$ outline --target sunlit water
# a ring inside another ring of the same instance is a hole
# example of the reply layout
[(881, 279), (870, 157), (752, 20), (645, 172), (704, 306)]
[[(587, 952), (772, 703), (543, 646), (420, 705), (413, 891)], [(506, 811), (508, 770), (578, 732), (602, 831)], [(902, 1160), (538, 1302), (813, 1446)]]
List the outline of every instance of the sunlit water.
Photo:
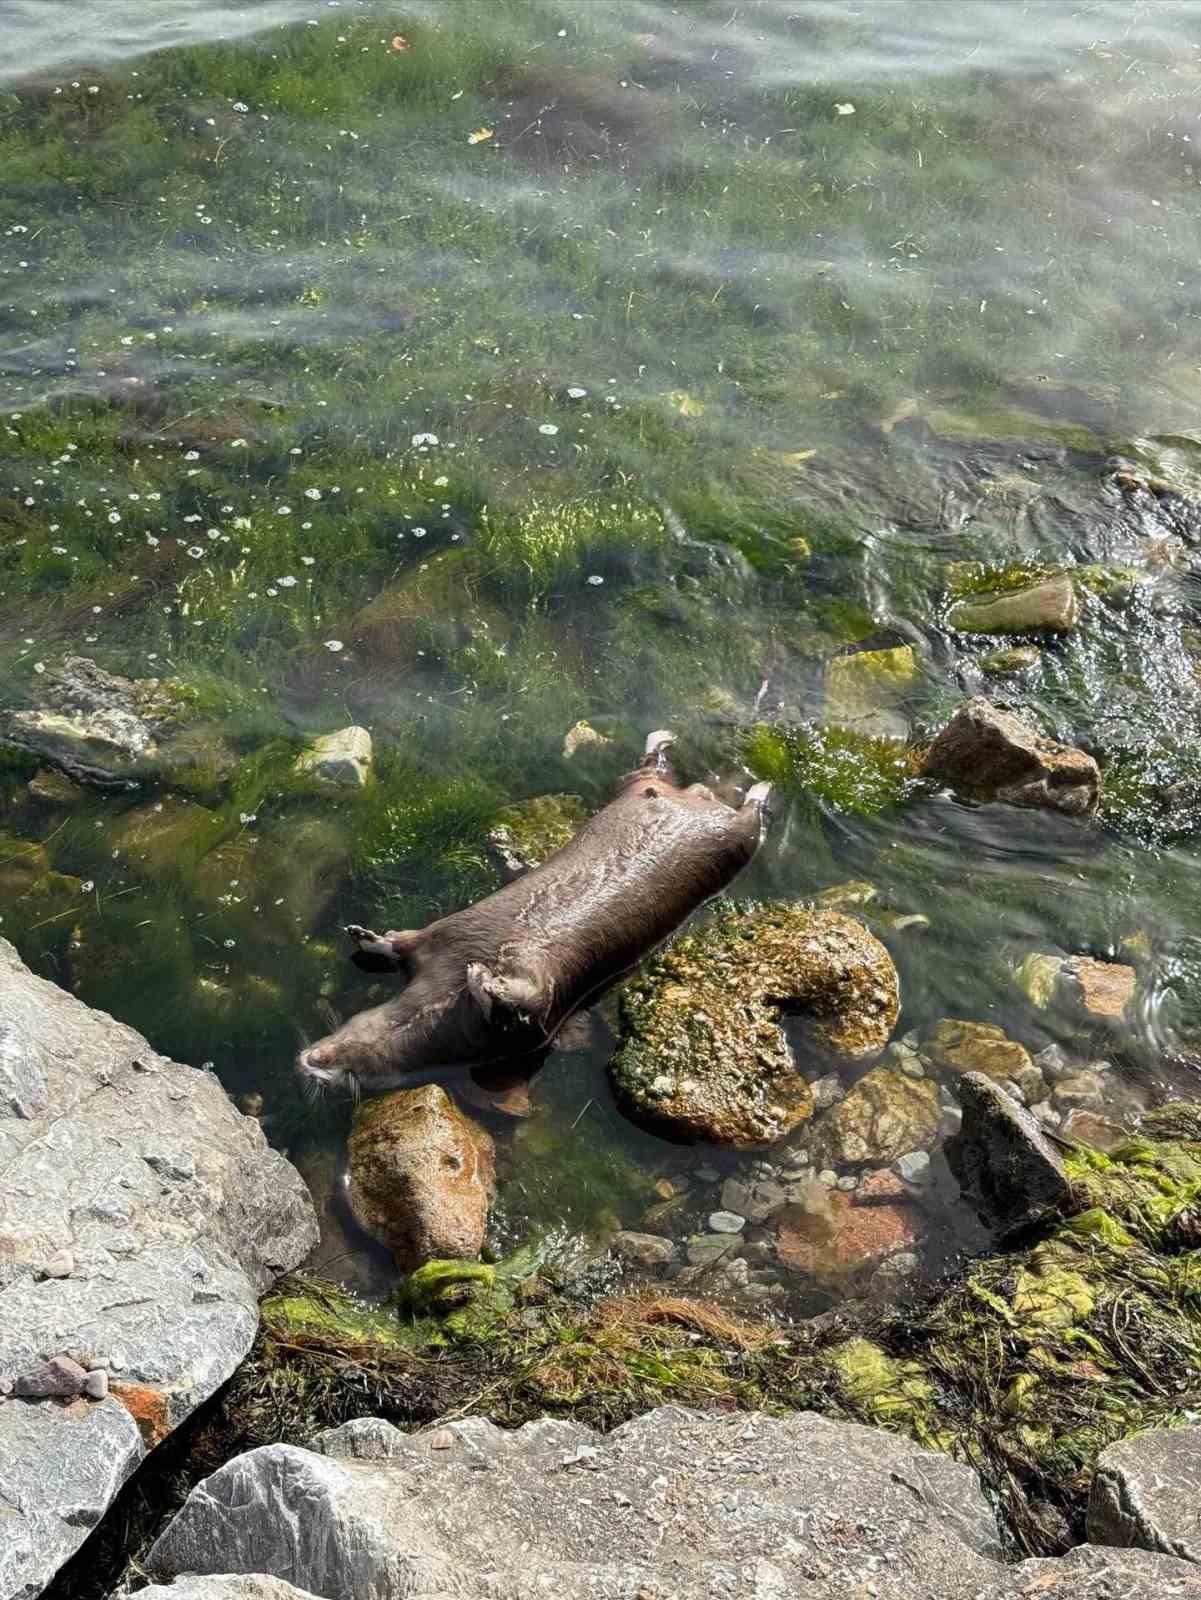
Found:
[[(1200, 10), (1192, 3), (631, 3), (444, 0), (406, 6), (299, 0), (0, 0), (0, 680), (5, 704), (37, 704), (42, 669), (74, 651), (122, 673), (183, 681), (207, 757), (156, 787), (56, 804), (28, 798), (28, 764), (5, 773), (4, 928), (33, 964), (262, 1103), (267, 1132), (315, 1171), (341, 1148), (347, 1106), (302, 1101), (290, 1072), (294, 1050), (385, 990), (345, 964), (340, 924), (420, 925), (494, 885), (482, 840), (506, 803), (566, 791), (598, 806), (651, 727), (672, 725), (688, 778), (730, 773), (754, 718), (821, 719), (829, 659), (847, 647), (913, 645), (919, 670), (885, 715), (917, 743), (983, 685), (1105, 763), (1119, 799), (1087, 826), (923, 793), (868, 817), (831, 795), (781, 802), (769, 843), (739, 891), (795, 898), (866, 878), (884, 907), (930, 919), (893, 939), (908, 1033), (948, 1016), (995, 1022), (1022, 1042), (1115, 1061), (1115, 1117), (1149, 1094), (1187, 1092), (1196, 1037), (1195, 804), (1171, 808), (1160, 791), (1196, 775), (1196, 520), (1189, 501), (1124, 490), (1115, 466), (1197, 487)], [(715, 1172), (743, 1171), (748, 1158), (671, 1147), (634, 1132), (611, 1104), (601, 1022), (589, 1056), (556, 1056), (539, 1076), (532, 1122), (500, 1127), (499, 1248), (550, 1230), (568, 1256), (619, 1224), (689, 1235), (720, 1202)], [(1079, 627), (999, 687), (979, 666), (993, 644), (947, 627), (951, 562), (1122, 565), (1147, 576), (1125, 599), (1086, 598)], [(1141, 952), (1131, 1025), (1101, 1042), (1033, 1009), (1012, 978), (1029, 951), (1109, 957)], [(289, 780), (298, 739), (356, 721), (374, 732), (379, 782), (365, 797), (331, 798)], [(927, 1223), (935, 1263), (964, 1216), (940, 1198)], [(563, 735), (582, 718), (612, 741), (566, 760)], [(664, 1210), (651, 1185), (666, 1178), (683, 1194)]]

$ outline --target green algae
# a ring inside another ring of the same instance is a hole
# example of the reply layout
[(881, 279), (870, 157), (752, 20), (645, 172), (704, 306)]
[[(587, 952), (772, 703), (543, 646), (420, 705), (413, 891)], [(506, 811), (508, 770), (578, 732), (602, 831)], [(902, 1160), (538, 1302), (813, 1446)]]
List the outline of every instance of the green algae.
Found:
[(904, 742), (895, 739), (879, 738), (842, 727), (813, 725), (787, 728), (760, 724), (744, 739), (742, 758), (756, 777), (778, 786), (783, 793), (807, 800), (816, 807), (859, 816), (872, 816), (899, 806), (916, 788), (913, 761)]

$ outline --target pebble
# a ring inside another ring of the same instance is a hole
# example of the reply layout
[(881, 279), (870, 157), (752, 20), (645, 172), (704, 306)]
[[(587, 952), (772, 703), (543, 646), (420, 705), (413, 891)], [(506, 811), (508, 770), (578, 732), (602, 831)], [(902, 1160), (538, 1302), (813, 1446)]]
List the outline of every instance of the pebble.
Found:
[(832, 1189), (838, 1185), (838, 1174), (831, 1169), (824, 1169), (818, 1173), (818, 1181), (825, 1186)]
[(712, 1232), (720, 1234), (731, 1234), (740, 1233), (746, 1225), (746, 1217), (730, 1211), (716, 1211), (709, 1216), (708, 1225)]
[(103, 1368), (95, 1368), (87, 1374), (83, 1387), (84, 1393), (93, 1400), (102, 1400), (108, 1396), (108, 1372)]
[(43, 1367), (17, 1378), (14, 1384), (13, 1394), (23, 1398), (75, 1397), (83, 1390), (87, 1375), (80, 1365), (68, 1357), (59, 1355), (50, 1358)]
[(720, 1179), (721, 1175), (719, 1171), (710, 1165), (703, 1165), (695, 1168), (695, 1175), (698, 1180), (705, 1183), (715, 1183)]
[(901, 1072), (910, 1078), (919, 1079), (925, 1077), (925, 1070), (920, 1059), (914, 1055), (905, 1054), (898, 1059)]
[(790, 1152), (782, 1164), (782, 1170), (791, 1172), (806, 1169), (811, 1165), (811, 1152), (807, 1149), (802, 1148)]
[(916, 1186), (923, 1186), (930, 1182), (931, 1174), (931, 1165), (928, 1153), (923, 1150), (914, 1150), (899, 1157), (895, 1163), (895, 1170), (905, 1183)]
[(1061, 1047), (1057, 1043), (1052, 1043), (1036, 1054), (1033, 1059), (1047, 1081), (1053, 1084), (1071, 1075), (1076, 1069), (1075, 1065), (1068, 1061)]
[(840, 1191), (847, 1192), (853, 1192), (858, 1186), (859, 1181), (857, 1177), (853, 1175), (845, 1175), (837, 1178), (837, 1187)]
[(75, 1268), (74, 1258), (70, 1250), (60, 1249), (43, 1263), (42, 1271), (45, 1277), (53, 1279), (60, 1279), (70, 1277)]
[(815, 1107), (819, 1110), (827, 1109), (845, 1097), (845, 1090), (839, 1077), (833, 1073), (814, 1080), (811, 1086)]

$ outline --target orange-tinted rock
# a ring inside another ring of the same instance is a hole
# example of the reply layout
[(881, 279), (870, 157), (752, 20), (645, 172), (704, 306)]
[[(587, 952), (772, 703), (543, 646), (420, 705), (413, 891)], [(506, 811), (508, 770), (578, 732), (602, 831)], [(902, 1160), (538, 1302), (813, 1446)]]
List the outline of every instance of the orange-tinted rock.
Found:
[(1064, 963), (1059, 974), (1060, 989), (1078, 1011), (1090, 1020), (1104, 1024), (1114, 1024), (1124, 1021), (1136, 988), (1136, 973), (1134, 968), (1125, 964), (1105, 962), (1086, 957), (1075, 957)]
[(148, 1450), (153, 1448), (171, 1432), (168, 1399), (162, 1392), (151, 1386), (137, 1383), (110, 1381), (108, 1393), (124, 1406), (133, 1418)]
[(490, 1134), (465, 1114), (437, 1084), (396, 1092), (368, 1101), (359, 1109), (349, 1141), (350, 1168), (349, 1203), (358, 1224), (391, 1249), (401, 1269), (410, 1272), (431, 1259), (475, 1259), (483, 1242), (488, 1213), (495, 1189), (495, 1148)]
[[(891, 1255), (916, 1245), (920, 1237), (920, 1221), (914, 1206), (903, 1197), (903, 1187), (890, 1173), (873, 1174), (875, 1187), (849, 1194), (836, 1190), (823, 1190), (824, 1197), (815, 1192), (780, 1215), (776, 1250), (783, 1265), (831, 1287), (844, 1287), (849, 1279), (870, 1272)], [(893, 1184), (902, 1194), (894, 1197)]]

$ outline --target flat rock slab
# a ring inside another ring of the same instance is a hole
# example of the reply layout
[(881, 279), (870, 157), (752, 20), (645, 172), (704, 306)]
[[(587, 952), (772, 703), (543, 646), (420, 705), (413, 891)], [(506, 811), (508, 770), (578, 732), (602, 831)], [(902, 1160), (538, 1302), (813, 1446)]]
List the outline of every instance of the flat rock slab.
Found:
[(1092, 1486), (1088, 1515), (1089, 1540), (1100, 1544), (1157, 1551), (1201, 1565), (1201, 1427), (1185, 1427), (1172, 1430), (1158, 1430), (1113, 1444), (1101, 1453)]
[(11, 945), (0, 939), (0, 1380), (6, 1387), (64, 1354), (109, 1374), (107, 1399), (0, 1399), (0, 1600), (33, 1600), (87, 1535), (146, 1453), (233, 1373), (255, 1337), (258, 1298), (281, 1272), (299, 1264), (317, 1239), (313, 1206), (296, 1171), (266, 1144), (258, 1124), (238, 1113), (215, 1078), (158, 1056), (140, 1035), (27, 971)]
[(968, 1600), (998, 1575), (996, 1525), (973, 1473), (948, 1459), (876, 1430), (804, 1413), (781, 1419), (746, 1414), (716, 1417), (663, 1407), (602, 1436), (575, 1424), (544, 1420), (507, 1433), (478, 1418), (412, 1436), (373, 1429), (368, 1448), (386, 1459), (363, 1460), (362, 1425), (321, 1437), (327, 1456), (285, 1445), (266, 1446), (233, 1460), (198, 1486), (149, 1554), (149, 1573), (160, 1580), (182, 1573), (258, 1572), (284, 1577), (330, 1599), (387, 1600), (400, 1595), (493, 1596), (510, 1600), (630, 1600), (639, 1593), (682, 1600), (805, 1595), (805, 1600)]

